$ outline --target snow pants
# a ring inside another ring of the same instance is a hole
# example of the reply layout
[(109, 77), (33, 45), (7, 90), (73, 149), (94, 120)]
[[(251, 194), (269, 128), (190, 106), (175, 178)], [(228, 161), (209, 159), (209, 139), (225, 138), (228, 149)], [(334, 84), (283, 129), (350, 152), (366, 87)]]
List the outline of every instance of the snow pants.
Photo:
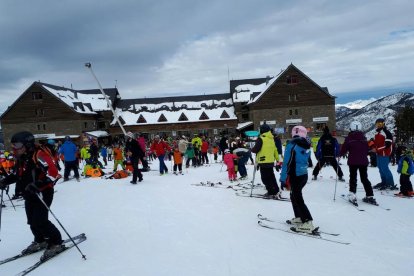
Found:
[(367, 166), (359, 165), (360, 166), (350, 165), (349, 167), (350, 177), (350, 181), (349, 179), (350, 186), (349, 191), (353, 193), (356, 193), (357, 185), (357, 173), (359, 169), (360, 178), (365, 190), (366, 196), (373, 196), (373, 192), (371, 184), (368, 178), (367, 171)]
[(250, 156), (251, 158), (251, 153), (249, 152), (245, 152), (240, 158), (238, 161), (238, 170), (240, 174), (241, 177), (243, 177), (247, 176), (246, 164), (249, 159)]
[(394, 182), (392, 174), (389, 168), (390, 158), (389, 156), (385, 156), (377, 155), (377, 166), (379, 170), (382, 185), (386, 187), (394, 186)]
[(304, 222), (305, 222), (313, 219), (304, 201), (302, 193), (302, 190), (306, 184), (308, 179), (308, 175), (306, 174), (304, 175), (299, 176), (291, 175), (289, 176), (290, 180), (291, 189), (290, 193), (290, 197), (295, 217), (300, 217), (303, 223)]
[[(62, 239), (61, 234), (56, 227), (48, 218), (49, 211), (35, 194), (25, 194), (25, 209), (26, 213), (27, 221), (34, 236), (34, 242), (40, 242), (47, 241), (49, 245), (56, 245), (62, 243)], [(43, 191), (41, 196), (48, 207), (50, 207), (53, 201), (54, 189), (48, 189)]]
[(408, 196), (409, 194), (409, 192), (413, 192), (413, 187), (411, 182), (410, 181), (410, 176), (405, 174), (401, 174), (400, 177), (400, 192), (404, 195)]
[(266, 188), (269, 195), (276, 195), (279, 191), (279, 189), (274, 172), (273, 166), (271, 167), (260, 167), (261, 179)]
[(335, 157), (322, 157), (317, 163), (313, 171), (313, 175), (316, 176), (320, 173), (319, 172), (321, 169), (325, 164), (325, 163), (329, 164), (333, 167), (339, 178), (343, 177), (343, 173)]

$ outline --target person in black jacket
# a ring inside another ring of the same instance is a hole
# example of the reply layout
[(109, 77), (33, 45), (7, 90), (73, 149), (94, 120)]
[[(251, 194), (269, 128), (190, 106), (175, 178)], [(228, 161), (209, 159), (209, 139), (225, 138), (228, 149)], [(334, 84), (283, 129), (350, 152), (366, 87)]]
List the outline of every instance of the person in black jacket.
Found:
[(22, 254), (30, 254), (41, 250), (46, 249), (41, 259), (47, 259), (61, 252), (64, 248), (60, 231), (56, 227), (48, 218), (49, 209), (46, 206), (50, 207), (53, 201), (54, 189), (54, 185), (61, 176), (57, 169), (52, 156), (49, 150), (45, 148), (35, 144), (35, 139), (32, 133), (25, 131), (16, 133), (12, 136), (11, 141), (13, 151), (16, 158), (16, 170), (4, 179), (0, 181), (0, 189), (6, 189), (9, 184), (16, 183), (23, 192), (23, 196), (25, 200), (25, 210), (28, 223), (34, 237), (34, 241), (25, 249), (22, 252)]
[(133, 177), (131, 182), (129, 183), (133, 184), (137, 184), (137, 177), (139, 182), (143, 181), (143, 177), (142, 173), (138, 167), (138, 165), (139, 159), (144, 158), (145, 154), (138, 143), (136, 139), (134, 139), (134, 136), (132, 132), (128, 132), (126, 136), (127, 141), (125, 151), (127, 156), (128, 155), (129, 156), (132, 163), (133, 169)]

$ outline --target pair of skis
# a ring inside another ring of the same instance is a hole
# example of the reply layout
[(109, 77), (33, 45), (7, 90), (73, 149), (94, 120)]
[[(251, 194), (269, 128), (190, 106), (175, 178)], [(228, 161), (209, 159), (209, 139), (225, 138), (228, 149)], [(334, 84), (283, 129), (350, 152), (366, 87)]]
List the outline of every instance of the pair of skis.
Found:
[[(40, 260), (31, 266), (22, 271), (18, 274), (17, 275), (21, 276), (25, 275), (34, 270), (46, 262), (55, 257), (59, 255), (69, 249), (86, 240), (86, 235), (83, 233), (76, 236), (72, 237), (72, 239), (74, 243), (69, 239), (64, 240), (63, 243), (65, 246), (62, 251), (51, 257), (44, 259)], [(7, 258), (0, 261), (0, 265), (19, 259), (23, 257), (31, 255), (38, 252), (42, 250), (41, 248), (40, 250), (32, 252), (28, 254), (25, 254), (21, 253), (16, 255), (12, 257)]]
[[(344, 200), (348, 202), (356, 209), (359, 211), (365, 211), (365, 209), (362, 209), (358, 206), (360, 205), (356, 202), (357, 201), (353, 202), (347, 199), (345, 194), (343, 194), (342, 193), (341, 198)], [(386, 210), (384, 211), (388, 211), (392, 210), (390, 208), (386, 208), (381, 206), (377, 203), (378, 204), (367, 203), (367, 204), (379, 207), (381, 209)]]
[(276, 223), (286, 225), (286, 223), (278, 222), (272, 220), (265, 217), (260, 214), (257, 215), (258, 221), (258, 225), (264, 228), (280, 231), (288, 233), (316, 239), (323, 240), (329, 242), (346, 245), (350, 245), (350, 242), (346, 242), (334, 239), (324, 237), (324, 235), (334, 236), (338, 236), (341, 234), (334, 233), (330, 233), (322, 231), (319, 230), (319, 227), (315, 228), (315, 230), (311, 233), (295, 232), (293, 226), (289, 229), (278, 227), (274, 225)]

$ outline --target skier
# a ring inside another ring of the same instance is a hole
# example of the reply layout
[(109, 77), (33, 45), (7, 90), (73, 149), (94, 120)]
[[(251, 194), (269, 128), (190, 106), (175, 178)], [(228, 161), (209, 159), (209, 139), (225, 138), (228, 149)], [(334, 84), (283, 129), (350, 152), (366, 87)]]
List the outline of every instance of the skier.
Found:
[(290, 197), (295, 217), (286, 221), (288, 224), (292, 224), (294, 231), (312, 234), (315, 229), (313, 225), (313, 219), (303, 199), (302, 190), (306, 184), (308, 179), (308, 174), (307, 170), (308, 166), (308, 159), (311, 153), (311, 144), (307, 137), (307, 131), (305, 127), (301, 126), (295, 126), (292, 130), (292, 139), (286, 145), (280, 181), (286, 183), (288, 176), (291, 188)]
[(396, 195), (400, 195), (409, 196), (411, 197), (414, 196), (413, 187), (411, 182), (410, 181), (410, 176), (414, 173), (413, 152), (410, 150), (405, 149), (407, 150), (402, 149), (402, 152), (400, 160), (399, 160), (397, 172), (400, 173), (400, 193)]
[(246, 165), (247, 162), (251, 156), (251, 154), (250, 150), (244, 147), (238, 147), (232, 152), (237, 155), (239, 159), (238, 160), (238, 170), (240, 174), (240, 180), (245, 179), (247, 178), (247, 174)]
[(280, 190), (277, 183), (273, 168), (275, 164), (275, 161), (279, 161), (279, 155), (274, 142), (273, 136), (271, 132), (271, 128), (266, 124), (260, 125), (260, 136), (258, 137), (254, 146), (251, 150), (251, 152), (256, 153), (256, 161), (261, 173), (261, 179), (267, 190), (267, 192), (263, 197), (276, 198), (280, 198)]
[(64, 181), (68, 181), (71, 170), (73, 170), (76, 179), (79, 183), (79, 175), (78, 166), (76, 158), (76, 154), (77, 150), (76, 146), (71, 140), (69, 136), (65, 136), (65, 141), (62, 145), (59, 150), (59, 154), (63, 154), (64, 158), (64, 163), (65, 167), (64, 174)]
[(319, 140), (317, 146), (316, 156), (318, 161), (313, 171), (313, 180), (316, 180), (320, 170), (325, 163), (331, 164), (337, 174), (339, 181), (344, 182), (343, 173), (336, 159), (339, 155), (339, 145), (337, 139), (330, 134), (328, 126), (324, 126), (324, 133)]
[(183, 174), (182, 172), (182, 168), (183, 156), (184, 154), (180, 152), (179, 148), (177, 145), (174, 149), (173, 156), (174, 163), (173, 168), (173, 173), (177, 175), (178, 175), (177, 170), (178, 167), (179, 174)]
[(161, 140), (159, 135), (155, 135), (153, 143), (151, 146), (151, 151), (155, 153), (158, 158), (159, 162), (159, 167), (160, 175), (163, 175), (168, 173), (168, 169), (166, 165), (165, 164), (164, 159), (167, 151), (170, 151), (171, 149), (167, 143), (162, 140)]
[(133, 174), (132, 181), (129, 182), (132, 184), (137, 184), (137, 177), (139, 182), (143, 181), (143, 176), (138, 166), (139, 159), (143, 157), (145, 155), (141, 148), (136, 139), (134, 139), (134, 136), (132, 132), (128, 132), (126, 136), (127, 139), (126, 146), (125, 150), (131, 161), (133, 169)]
[(235, 181), (237, 177), (235, 170), (235, 167), (234, 160), (237, 159), (237, 155), (231, 153), (229, 149), (225, 149), (224, 153), (223, 162), (227, 167), (228, 177), (230, 181), (231, 182)]
[(29, 254), (44, 249), (46, 249), (41, 259), (47, 259), (59, 253), (64, 249), (61, 234), (55, 226), (48, 218), (48, 209), (42, 204), (41, 197), (48, 207), (52, 204), (54, 192), (54, 184), (61, 176), (58, 171), (51, 155), (46, 148), (35, 144), (35, 139), (32, 133), (26, 131), (22, 131), (13, 135), (11, 139), (12, 148), (17, 161), (15, 173), (9, 175), (0, 182), (0, 189), (4, 189), (9, 185), (16, 182), (21, 188), (25, 202), (25, 206), (27, 221), (34, 236), (34, 240), (27, 248), (22, 251), (23, 254)]
[(125, 170), (124, 160), (124, 156), (122, 150), (119, 145), (120, 144), (115, 144), (113, 150), (113, 163), (114, 161), (113, 170), (114, 174), (117, 170), (119, 164), (122, 168), (122, 170)]
[(392, 135), (385, 125), (385, 120), (382, 118), (378, 118), (375, 123), (376, 129), (376, 133), (374, 139), (374, 145), (375, 147), (373, 151), (376, 152), (377, 165), (381, 178), (381, 182), (374, 186), (374, 189), (384, 190), (387, 189), (394, 190), (398, 189), (394, 182), (392, 174), (389, 168), (390, 158), (392, 151)]
[(344, 156), (348, 153), (348, 162), (350, 176), (349, 181), (350, 184), (349, 189), (348, 199), (352, 204), (357, 204), (356, 190), (357, 188), (357, 172), (359, 171), (361, 181), (364, 187), (366, 195), (363, 199), (363, 201), (372, 204), (376, 205), (377, 203), (373, 196), (373, 192), (371, 184), (368, 178), (367, 172), (368, 168), (368, 160), (367, 156), (369, 150), (367, 140), (364, 134), (361, 130), (363, 125), (357, 121), (353, 121), (350, 125), (350, 132), (346, 138), (341, 148), (340, 155)]

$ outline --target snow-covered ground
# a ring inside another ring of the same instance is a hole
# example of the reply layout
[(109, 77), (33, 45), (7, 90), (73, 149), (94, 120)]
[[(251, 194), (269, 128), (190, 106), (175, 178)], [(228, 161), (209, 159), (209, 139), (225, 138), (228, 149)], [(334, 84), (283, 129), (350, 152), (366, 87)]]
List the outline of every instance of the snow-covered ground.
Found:
[[(333, 200), (335, 187), (335, 173), (332, 167), (323, 168), (318, 181), (309, 181), (304, 190), (304, 198), (314, 218), (314, 223), (326, 232), (340, 233), (339, 237), (326, 237), (352, 243), (344, 245), (259, 227), (257, 223), (257, 213), (261, 214), (281, 223), (293, 216), (292, 208), (289, 202), (285, 202), (235, 196), (235, 190), (190, 185), (202, 181), (222, 182), (229, 185), (225, 168), (221, 169), (221, 163), (214, 163), (209, 167), (184, 170), (185, 175), (176, 176), (170, 173), (161, 177), (157, 171), (144, 172), (144, 181), (136, 185), (129, 184), (131, 177), (122, 180), (84, 179), (80, 182), (72, 181), (57, 184), (52, 210), (71, 235), (86, 233), (88, 239), (79, 246), (87, 257), (86, 262), (76, 249), (72, 248), (33, 271), (30, 275), (141, 275), (167, 276), (276, 275), (334, 275), (338, 276), (361, 275), (414, 275), (414, 237), (414, 199), (396, 198), (374, 192), (381, 208), (360, 202), (360, 207), (366, 211), (361, 213), (339, 196), (348, 192), (348, 183), (337, 183), (336, 201)], [(30, 243), (33, 237), (26, 223), (24, 209), (19, 205), (16, 211), (9, 207), (3, 209), (0, 239), (0, 259), (14, 255)], [(0, 266), (0, 276), (14, 275), (38, 260), (41, 252)], [(379, 182), (380, 177), (377, 168), (369, 168), (369, 177), (373, 185)], [(348, 180), (348, 168), (345, 160), (341, 160), (343, 172)], [(358, 191), (359, 201), (365, 195), (360, 184)], [(397, 184), (399, 177), (396, 171), (396, 166), (391, 166)], [(265, 193), (264, 188), (254, 189), (254, 193)], [(248, 165), (249, 175), (252, 176), (253, 165)], [(153, 169), (158, 168), (158, 160), (151, 164)], [(279, 223), (273, 223), (276, 227), (289, 228)], [(256, 178), (256, 183), (261, 183), (259, 173)], [(58, 225), (52, 216), (51, 221)], [(112, 168), (108, 164), (107, 171)]]

